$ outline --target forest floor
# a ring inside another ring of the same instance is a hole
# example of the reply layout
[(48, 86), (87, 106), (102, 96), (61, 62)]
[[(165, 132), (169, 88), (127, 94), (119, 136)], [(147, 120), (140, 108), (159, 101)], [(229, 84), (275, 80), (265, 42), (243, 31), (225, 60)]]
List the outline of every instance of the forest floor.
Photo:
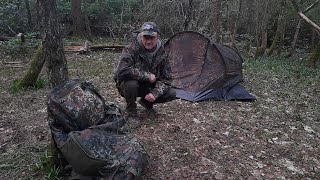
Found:
[[(320, 69), (311, 70), (304, 67), (303, 59), (262, 58), (257, 60), (249, 59), (244, 63), (244, 73), (245, 79), (242, 85), (258, 99), (253, 102), (227, 101), (209, 101), (194, 103), (177, 99), (169, 103), (156, 105), (158, 116), (151, 118), (144, 116), (143, 108), (138, 106), (139, 113), (144, 117), (141, 126), (133, 132), (144, 145), (150, 155), (150, 164), (141, 179), (311, 179), (320, 179)], [(46, 94), (49, 89), (31, 90), (13, 93), (9, 90), (13, 80), (21, 78), (31, 62), (29, 57), (20, 57), (12, 59), (8, 58), (0, 58), (0, 179), (48, 179), (44, 177), (35, 177), (34, 168), (45, 154), (50, 136), (46, 118)], [(91, 81), (100, 91), (106, 100), (113, 102), (124, 108), (124, 99), (119, 96), (113, 81), (113, 71), (120, 53), (106, 52), (99, 51), (85, 55), (75, 54), (66, 54), (67, 58), (70, 78), (78, 78)], [(17, 64), (6, 64), (10, 61), (17, 61)], [(45, 78), (45, 69), (40, 75)], [(12, 67), (18, 65), (22, 67)]]

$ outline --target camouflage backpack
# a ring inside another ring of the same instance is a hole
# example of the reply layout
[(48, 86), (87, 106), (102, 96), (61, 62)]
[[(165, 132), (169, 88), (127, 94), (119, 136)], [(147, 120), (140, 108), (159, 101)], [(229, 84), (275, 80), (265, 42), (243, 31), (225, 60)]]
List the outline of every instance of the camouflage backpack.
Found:
[(48, 94), (48, 102), (49, 124), (54, 141), (64, 157), (72, 167), (73, 172), (84, 176), (95, 177), (107, 177), (110, 179), (129, 179), (139, 177), (148, 163), (148, 155), (142, 146), (132, 134), (128, 130), (128, 126), (118, 107), (112, 104), (107, 104), (96, 88), (90, 83), (77, 80), (71, 80), (51, 90)]

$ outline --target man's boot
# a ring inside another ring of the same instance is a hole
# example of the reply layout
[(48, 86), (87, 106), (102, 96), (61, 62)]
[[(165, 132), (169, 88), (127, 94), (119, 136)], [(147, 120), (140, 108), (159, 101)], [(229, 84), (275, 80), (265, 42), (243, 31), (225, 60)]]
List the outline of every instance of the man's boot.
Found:
[(127, 106), (126, 111), (127, 115), (126, 117), (127, 123), (128, 123), (130, 127), (134, 128), (139, 126), (141, 122), (140, 121), (137, 111), (136, 106)]
[(154, 103), (148, 101), (142, 98), (138, 101), (139, 103), (139, 104), (145, 108), (147, 112), (147, 113), (156, 114), (156, 112), (153, 107), (153, 105)]

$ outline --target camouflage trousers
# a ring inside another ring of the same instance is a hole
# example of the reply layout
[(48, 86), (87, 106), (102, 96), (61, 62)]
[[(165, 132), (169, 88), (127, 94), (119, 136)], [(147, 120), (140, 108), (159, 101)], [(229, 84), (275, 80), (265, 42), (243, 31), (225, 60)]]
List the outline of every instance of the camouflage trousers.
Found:
[(154, 87), (155, 84), (147, 83), (141, 83), (136, 80), (130, 80), (128, 81), (123, 81), (118, 88), (120, 95), (126, 99), (127, 107), (127, 111), (136, 111), (136, 101), (137, 97), (141, 97), (143, 102), (148, 106), (152, 108), (152, 107), (154, 103), (162, 103), (170, 101), (176, 99), (176, 93), (174, 89), (173, 88), (169, 88), (164, 94), (157, 98), (155, 102), (149, 102), (143, 99)]

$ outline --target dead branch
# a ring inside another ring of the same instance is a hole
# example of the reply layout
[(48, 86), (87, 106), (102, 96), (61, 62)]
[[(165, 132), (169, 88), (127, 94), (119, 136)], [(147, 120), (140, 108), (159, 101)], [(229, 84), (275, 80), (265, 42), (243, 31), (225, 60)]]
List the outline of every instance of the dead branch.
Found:
[(298, 12), (299, 16), (311, 25), (315, 28), (319, 35), (320, 35), (320, 27), (312, 21), (306, 16), (301, 12)]
[(311, 5), (303, 11), (304, 14), (308, 12), (310, 10), (316, 5), (319, 3), (319, 0), (316, 1), (316, 2)]
[(25, 66), (11, 65), (7, 65), (4, 67), (15, 68), (24, 68)]
[(95, 45), (91, 46), (87, 45), (88, 46), (86, 51), (85, 52), (86, 46), (85, 48), (86, 44), (85, 46), (65, 46), (64, 49), (65, 52), (77, 52), (81, 53), (82, 51), (82, 54), (90, 50), (92, 51), (103, 50), (109, 50), (120, 51), (126, 46), (122, 45)]
[(18, 37), (21, 41), (21, 42), (25, 42), (25, 37), (23, 33), (19, 33), (15, 36), (17, 37), (1, 36), (0, 37), (0, 41), (9, 41), (11, 39), (17, 38)]
[(12, 62), (3, 62), (3, 64), (20, 64), (24, 62), (21, 61), (16, 61)]
[(83, 47), (81, 47), (79, 52), (80, 54), (84, 54), (88, 52), (89, 50), (89, 41), (85, 41), (85, 43)]
[[(320, 27), (312, 21), (306, 16), (305, 16), (303, 12), (299, 10), (299, 8), (295, 0), (291, 0), (293, 6), (296, 11), (297, 11), (298, 15), (308, 23), (314, 27), (319, 35), (320, 35)], [(315, 6), (316, 2), (317, 4), (318, 2), (317, 0), (315, 3), (305, 10), (306, 12), (306, 10), (310, 10), (311, 8)]]
[(18, 34), (16, 32), (12, 30), (12, 28), (8, 25), (6, 23), (6, 25), (10, 31), (14, 34)]
[(124, 45), (94, 45), (96, 46), (92, 46), (91, 45), (90, 50), (96, 50), (111, 49), (121, 49), (125, 47)]
[(8, 41), (13, 37), (4, 36), (0, 36), (0, 41)]

